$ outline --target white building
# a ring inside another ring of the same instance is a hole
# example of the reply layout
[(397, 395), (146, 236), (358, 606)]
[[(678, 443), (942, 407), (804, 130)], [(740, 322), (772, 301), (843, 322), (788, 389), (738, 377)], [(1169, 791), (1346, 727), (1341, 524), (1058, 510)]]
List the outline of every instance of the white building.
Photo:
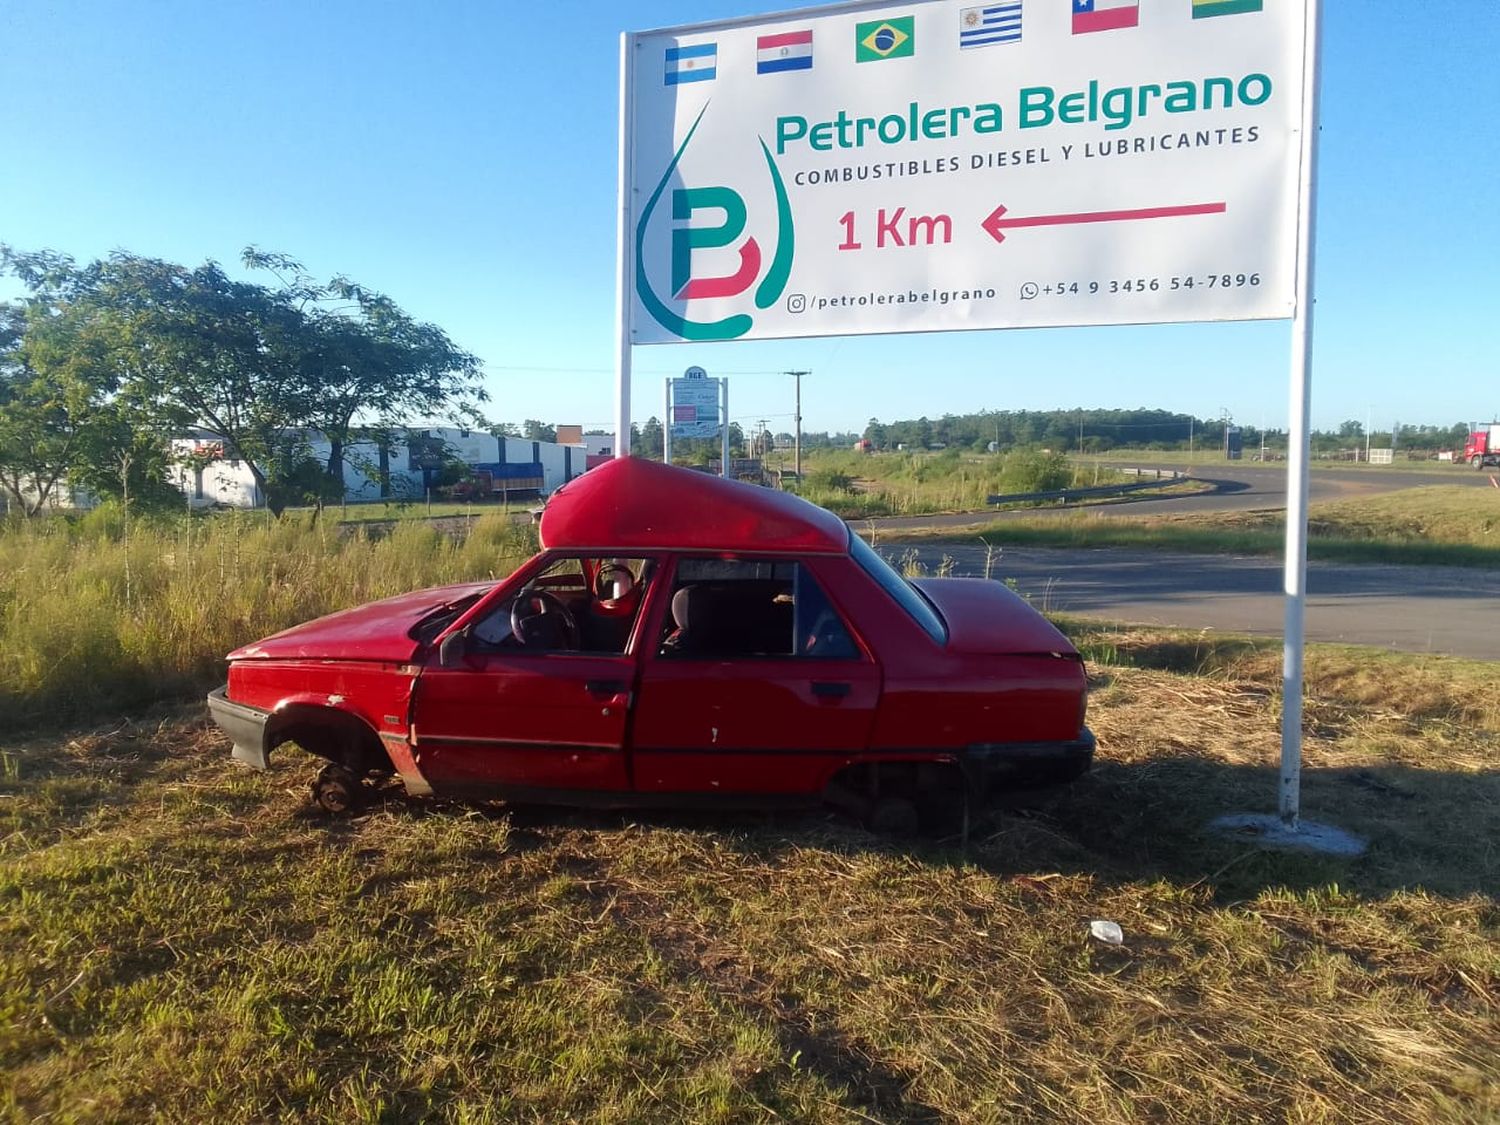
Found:
[[(496, 496), (512, 490), (534, 491), (545, 495), (587, 470), (586, 446), (496, 437), (488, 433), (449, 427), (432, 427), (401, 430), (399, 439), (385, 448), (370, 440), (348, 443), (343, 449), (343, 475), (347, 502), (389, 499), (421, 500), (436, 485), (445, 463), (456, 461), (475, 467), (481, 479), (491, 479)], [(222, 439), (203, 430), (173, 441), (173, 448), (190, 459), (176, 470), (174, 482), (195, 506), (222, 505), (238, 507), (262, 507), (266, 500), (245, 463), (229, 458)], [(332, 445), (319, 433), (306, 434), (309, 455), (326, 465)]]

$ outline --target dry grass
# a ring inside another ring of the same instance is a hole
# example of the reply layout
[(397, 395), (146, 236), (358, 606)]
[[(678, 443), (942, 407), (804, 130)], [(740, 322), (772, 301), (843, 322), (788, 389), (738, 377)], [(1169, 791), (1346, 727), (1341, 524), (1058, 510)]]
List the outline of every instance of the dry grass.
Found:
[[(897, 848), (835, 818), (583, 815), (388, 799), (356, 821), (331, 822), (309, 812), (303, 795), (312, 767), (291, 755), (269, 776), (240, 770), (196, 712), (0, 748), (0, 1105), (12, 1119), (623, 1121), (1483, 1122), (1500, 1116), (1500, 851), (1497, 830), (1500, 687), (1494, 665), (1316, 649), (1309, 660), (1306, 812), (1369, 835), (1370, 853), (1353, 862), (1262, 851), (1200, 832), (1211, 815), (1270, 804), (1277, 718), (1275, 653), (1253, 643), (1091, 628), (1078, 635), (1094, 661), (1099, 768), (1061, 797), (990, 819), (965, 851), (949, 840)], [(1089, 939), (1089, 918), (1118, 920), (1127, 938), (1117, 949)]]
[(352, 605), (426, 586), (504, 576), (536, 549), (534, 529), (496, 513), (477, 518), (461, 538), (414, 520), (397, 523), (386, 535), (351, 532), (304, 515), (273, 522), (262, 513), (226, 513), (208, 518), (126, 522), (117, 509), (101, 509), (78, 521), (57, 520), (0, 525), (0, 729), (104, 715), (166, 699), (189, 697), (215, 686), (223, 678), (223, 655), (233, 648), (291, 625)]

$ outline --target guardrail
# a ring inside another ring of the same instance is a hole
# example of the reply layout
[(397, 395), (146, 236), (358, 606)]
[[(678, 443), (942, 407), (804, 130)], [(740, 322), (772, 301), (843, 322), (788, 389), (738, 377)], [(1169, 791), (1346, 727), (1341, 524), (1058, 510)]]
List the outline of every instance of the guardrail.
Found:
[(986, 502), (992, 505), (1054, 499), (1069, 500), (1078, 498), (1105, 497), (1164, 487), (1187, 478), (1187, 474), (1181, 471), (1165, 469), (1137, 469), (1127, 468), (1114, 471), (1137, 476), (1153, 474), (1153, 478), (1132, 483), (1003, 495), (989, 495)]

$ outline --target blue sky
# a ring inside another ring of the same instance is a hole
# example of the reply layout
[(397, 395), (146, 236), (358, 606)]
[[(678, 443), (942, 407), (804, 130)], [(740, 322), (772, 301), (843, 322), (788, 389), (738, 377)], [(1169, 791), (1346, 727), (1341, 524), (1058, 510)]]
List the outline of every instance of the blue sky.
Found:
[[(85, 260), (118, 248), (193, 264), (210, 257), (231, 265), (246, 244), (296, 255), (317, 275), (344, 274), (386, 293), (484, 359), (495, 418), (612, 425), (617, 63), (619, 33), (782, 8), (743, 0), (515, 3), (47, 2), (0, 2), (0, 240), (24, 249), (53, 248)], [(1500, 158), (1494, 123), (1500, 96), (1500, 13), (1492, 4), (1332, 0), (1326, 5), (1313, 422), (1323, 428), (1348, 418), (1443, 424), (1500, 416), (1497, 322)], [(813, 372), (802, 384), (807, 429), (861, 429), (871, 415), (888, 420), (980, 410), (1152, 406), (1281, 427), (1287, 416), (1288, 323), (1271, 323), (964, 333), (636, 348), (635, 419), (661, 413), (661, 378), (694, 363), (731, 377), (733, 417), (790, 429), (793, 367)]]

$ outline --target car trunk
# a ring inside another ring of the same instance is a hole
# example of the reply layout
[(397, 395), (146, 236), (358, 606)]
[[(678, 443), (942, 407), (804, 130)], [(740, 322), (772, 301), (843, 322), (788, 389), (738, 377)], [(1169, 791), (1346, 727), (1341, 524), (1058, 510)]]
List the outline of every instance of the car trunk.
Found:
[(930, 600), (948, 627), (947, 648), (956, 652), (983, 654), (1038, 654), (1077, 656), (1076, 650), (1067, 638), (1021, 597), (1000, 582), (937, 578), (914, 580), (913, 585)]

